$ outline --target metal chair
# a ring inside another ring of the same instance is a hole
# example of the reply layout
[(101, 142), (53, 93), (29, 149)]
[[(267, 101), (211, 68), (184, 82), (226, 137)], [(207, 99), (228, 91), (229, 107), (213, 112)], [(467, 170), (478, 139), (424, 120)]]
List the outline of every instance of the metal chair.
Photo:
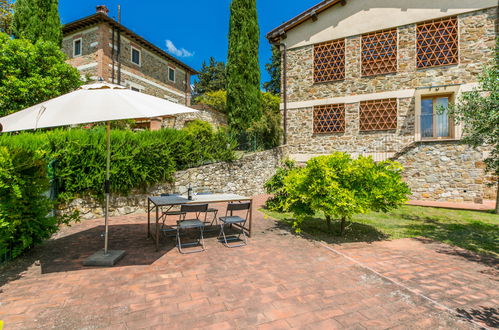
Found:
[[(177, 221), (177, 245), (179, 252), (185, 254), (192, 253), (201, 252), (205, 250), (204, 243), (204, 238), (203, 233), (206, 220), (206, 213), (208, 208), (208, 204), (182, 204), (179, 211), (184, 213), (180, 217), (179, 221)], [(192, 228), (200, 228), (200, 237), (197, 242), (187, 243), (181, 243), (180, 230), (194, 229)], [(201, 245), (201, 249), (191, 250), (193, 251), (184, 252), (182, 248), (184, 246), (193, 246), (196, 245)], [(191, 219), (187, 219), (187, 215), (190, 213), (194, 213), (195, 217)], [(199, 219), (200, 214), (204, 212), (204, 219), (203, 221)]]
[[(217, 218), (218, 213), (218, 209), (209, 207), (207, 210), (208, 213), (213, 213), (213, 218), (210, 224), (210, 226), (214, 226), (213, 225)], [(206, 192), (208, 191), (204, 192), (197, 193), (197, 195), (210, 195), (214, 193), (212, 192)]]
[[(167, 232), (175, 232), (176, 230), (176, 226), (166, 225), (165, 226), (166, 219), (167, 221), (167, 216), (180, 216), (186, 214), (177, 209), (172, 211), (173, 206), (171, 206), (165, 211), (162, 210), (162, 213), (161, 218), (163, 219), (162, 224), (160, 231), (167, 237), (174, 237), (175, 235), (176, 234), (170, 235), (166, 235)], [(181, 195), (177, 194), (174, 194), (164, 193), (159, 196), (165, 197), (166, 196), (175, 196), (177, 197)]]
[[(244, 226), (248, 219), (251, 207), (251, 202), (242, 202), (237, 203), (229, 203), (227, 206), (226, 216), (219, 218), (220, 222), (220, 233), (218, 237), (219, 239), (223, 236), (223, 241), (225, 246), (229, 248), (238, 247), (242, 246), (247, 245), (247, 239), (245, 231)], [(235, 225), (241, 229), (241, 232), (236, 236), (227, 238), (224, 228), (227, 225)], [(244, 218), (240, 216), (234, 215), (234, 211), (246, 211)], [(242, 243), (238, 244), (229, 244), (229, 241), (241, 241), (240, 236), (242, 235), (243, 237)]]

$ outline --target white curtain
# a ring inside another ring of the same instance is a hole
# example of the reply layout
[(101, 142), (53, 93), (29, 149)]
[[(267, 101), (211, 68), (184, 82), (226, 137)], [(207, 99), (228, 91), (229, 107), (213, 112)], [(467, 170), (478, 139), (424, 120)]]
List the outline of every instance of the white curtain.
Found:
[[(436, 116), (437, 136), (440, 137), (446, 137), (450, 136), (449, 131), (449, 121), (447, 107), (448, 109), (448, 98), (446, 97), (436, 98), (436, 110), (435, 108)], [(446, 109), (442, 113), (442, 108)]]

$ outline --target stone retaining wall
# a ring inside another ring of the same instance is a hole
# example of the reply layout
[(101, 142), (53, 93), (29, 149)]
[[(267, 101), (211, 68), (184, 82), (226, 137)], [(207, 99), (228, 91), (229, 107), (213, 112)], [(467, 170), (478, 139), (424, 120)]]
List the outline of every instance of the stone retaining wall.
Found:
[(495, 199), (497, 186), (497, 179), (485, 171), (485, 165), (483, 161), (487, 156), (490, 149), (484, 147), (475, 149), (455, 141), (445, 142), (424, 142), (417, 143), (393, 158), (404, 166), (404, 177), (413, 192), (411, 199), (452, 202), (467, 202), (482, 203), (484, 199)]
[[(278, 148), (270, 150), (246, 154), (236, 161), (215, 163), (176, 172), (174, 176), (174, 182), (155, 185), (141, 191), (135, 190), (125, 197), (112, 195), (110, 205), (110, 216), (121, 215), (146, 212), (147, 202), (147, 196), (156, 195), (163, 193), (186, 193), (189, 183), (195, 193), (205, 191), (235, 193), (248, 196), (264, 193), (263, 183), (274, 174), (285, 154), (285, 148)], [(77, 198), (60, 212), (66, 214), (78, 210), (82, 219), (100, 218), (104, 216), (103, 202), (90, 198)]]

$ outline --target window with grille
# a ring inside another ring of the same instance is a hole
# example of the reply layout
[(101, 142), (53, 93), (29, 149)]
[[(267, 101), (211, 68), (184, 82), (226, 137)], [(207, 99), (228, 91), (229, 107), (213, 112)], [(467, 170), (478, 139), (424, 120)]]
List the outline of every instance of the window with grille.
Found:
[(361, 53), (362, 65), (362, 75), (367, 76), (397, 72), (397, 29), (391, 29), (391, 30), (369, 33), (362, 36), (362, 49)]
[(363, 101), (360, 102), (360, 131), (386, 130), (397, 129), (397, 99), (393, 98), (391, 99), (387, 99)]
[(335, 40), (321, 43), (314, 46), (314, 82), (326, 82), (330, 81), (341, 80), (345, 78), (345, 39)]
[(444, 19), (435, 20), (419, 24), (417, 26), (416, 39), (417, 37), (417, 67), (422, 68), (454, 64), (458, 64), (458, 24), (456, 16)]
[(329, 105), (325, 105), (315, 106), (314, 109), (313, 133), (321, 134), (322, 133), (328, 133), (345, 132), (345, 104), (331, 104)]

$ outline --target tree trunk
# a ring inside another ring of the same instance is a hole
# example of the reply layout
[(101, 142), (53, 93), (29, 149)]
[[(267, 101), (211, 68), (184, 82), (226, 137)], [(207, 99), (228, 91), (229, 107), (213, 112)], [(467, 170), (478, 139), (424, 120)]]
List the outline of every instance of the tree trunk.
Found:
[(344, 234), (346, 219), (344, 216), (341, 220), (340, 231), (340, 235), (343, 236)]
[(327, 215), (326, 216), (326, 220), (328, 232), (330, 232), (331, 234), (332, 230), (331, 217)]
[(499, 180), (497, 183), (496, 199), (495, 214), (499, 214)]

